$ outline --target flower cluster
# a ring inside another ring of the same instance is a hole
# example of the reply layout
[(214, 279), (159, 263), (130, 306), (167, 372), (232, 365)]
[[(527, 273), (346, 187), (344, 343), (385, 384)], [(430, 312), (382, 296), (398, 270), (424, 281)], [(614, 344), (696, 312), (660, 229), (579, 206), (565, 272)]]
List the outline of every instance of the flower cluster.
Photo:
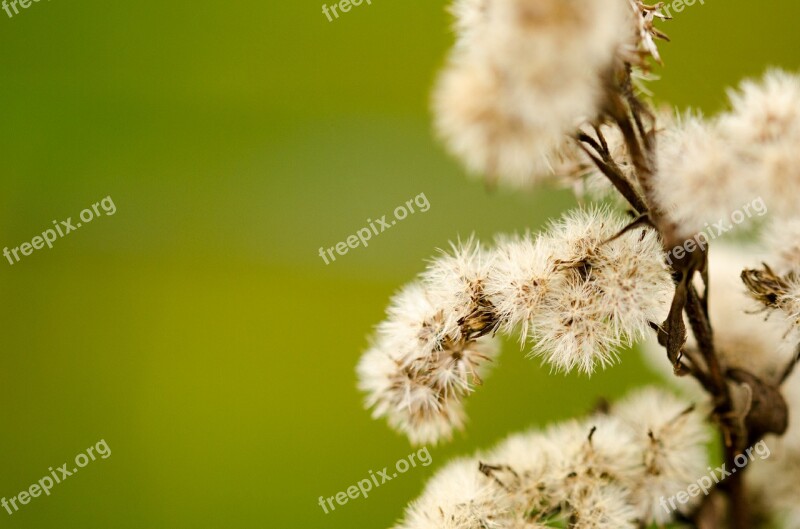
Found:
[(778, 526), (784, 529), (800, 529), (800, 505), (797, 500), (797, 492), (800, 485), (800, 371), (794, 373), (784, 386), (784, 395), (790, 408), (789, 429), (782, 438), (771, 438), (767, 441), (771, 449), (771, 456), (752, 468), (751, 483), (753, 500), (765, 516), (777, 518)]
[(704, 119), (698, 116), (688, 116), (664, 134), (658, 157), (662, 162), (659, 167), (656, 190), (659, 201), (685, 236), (690, 236), (727, 217), (738, 207), (758, 196), (763, 196), (773, 213), (782, 218), (793, 217), (796, 209), (795, 198), (800, 192), (800, 119), (800, 77), (776, 70), (767, 73), (761, 82), (745, 81), (738, 91), (730, 92), (731, 110), (711, 119)]
[[(699, 527), (750, 529), (767, 520), (800, 529), (796, 492), (800, 479), (798, 347), (800, 340), (800, 217), (794, 205), (800, 186), (800, 76), (774, 70), (759, 81), (747, 81), (729, 94), (730, 109), (716, 117), (650, 110), (640, 81), (650, 79), (650, 64), (662, 61), (655, 40), (665, 37), (654, 24), (666, 18), (659, 8), (636, 0), (453, 0), (457, 40), (433, 94), (436, 128), (450, 151), (470, 169), (506, 186), (530, 187), (548, 178), (569, 185), (591, 199), (615, 198), (626, 203), (628, 219), (605, 207), (586, 207), (567, 214), (540, 233), (498, 237), (490, 247), (471, 240), (433, 259), (424, 273), (395, 296), (357, 370), (368, 408), (415, 443), (431, 443), (450, 437), (465, 421), (464, 403), (498, 354), (495, 334), (514, 335), (553, 371), (590, 373), (614, 363), (622, 351), (653, 331), (659, 366), (697, 384), (692, 391), (707, 408), (700, 412), (661, 390), (644, 390), (604, 412), (539, 431), (513, 436), (481, 456), (459, 460), (439, 471), (397, 529), (606, 529), (664, 527), (678, 517)], [(782, 472), (770, 464), (753, 471), (755, 487), (743, 485), (744, 469), (694, 503), (680, 501), (680, 514), (663, 509), (662, 499), (683, 491), (706, 472), (705, 419), (718, 426), (725, 464), (733, 465), (748, 445), (767, 436), (783, 437), (773, 450)], [(773, 223), (763, 236), (769, 247), (719, 245), (709, 235), (756, 197), (769, 205)], [(685, 249), (666, 259), (667, 248)]]
[(472, 529), (477, 528), (544, 529), (566, 523), (571, 527), (585, 529), (633, 529), (649, 523), (664, 524), (672, 519), (659, 505), (659, 499), (684, 489), (706, 470), (707, 462), (705, 443), (709, 440), (702, 413), (663, 390), (647, 389), (631, 395), (611, 409), (609, 414), (599, 414), (553, 426), (546, 430), (513, 435), (488, 452), (477, 457), (458, 460), (443, 468), (430, 482), (420, 498), (409, 506), (404, 520), (396, 529)]
[(672, 285), (657, 233), (647, 228), (637, 229), (616, 237), (625, 227), (625, 222), (605, 209), (589, 209), (569, 214), (536, 239), (529, 236), (500, 241), (495, 254), (495, 264), (487, 282), (486, 293), (496, 309), (503, 329), (510, 330), (519, 326), (523, 340), (530, 335), (534, 345), (533, 353), (542, 356), (557, 370), (590, 373), (599, 365), (604, 367), (614, 362), (619, 349), (642, 337), (651, 322), (660, 322), (665, 317)]
[(454, 254), (444, 256), (432, 264), (420, 280), (407, 286), (393, 298), (385, 321), (379, 325), (372, 346), (363, 356), (358, 368), (360, 388), (368, 394), (367, 405), (374, 408), (373, 417), (386, 417), (393, 428), (408, 434), (414, 444), (423, 444), (450, 437), (453, 430), (463, 427), (464, 414), (462, 400), (480, 380), (498, 349), (489, 334), (493, 324), (482, 290), (488, 268), (483, 251), (477, 243), (469, 242), (454, 248)]
[(651, 8), (636, 0), (456, 0), (452, 10), (456, 18), (457, 41), (433, 97), (437, 130), (453, 154), (463, 161), (469, 170), (515, 187), (528, 187), (551, 175), (568, 145), (568, 137), (575, 135), (582, 123), (599, 121), (618, 73), (627, 64), (644, 65), (647, 55), (659, 56), (653, 38), (664, 36), (653, 26), (654, 18), (664, 18), (657, 8)]
[(519, 328), (523, 343), (527, 339), (533, 342), (533, 354), (541, 356), (556, 370), (570, 371), (574, 369), (587, 373), (615, 362), (619, 349), (642, 337), (651, 323), (664, 320), (672, 283), (657, 234), (646, 226), (619, 235), (625, 227), (625, 222), (605, 208), (574, 211), (540, 235), (501, 238), (495, 248), (487, 249), (472, 241), (453, 247), (453, 252), (434, 259), (420, 278), (395, 296), (387, 312), (387, 319), (378, 326), (372, 348), (366, 352), (358, 368), (361, 389), (368, 394), (367, 402), (376, 417), (386, 417), (395, 429), (407, 433), (413, 442), (424, 443), (446, 438), (463, 425), (463, 398), (471, 392), (497, 351), (489, 335), (499, 330), (510, 334)]

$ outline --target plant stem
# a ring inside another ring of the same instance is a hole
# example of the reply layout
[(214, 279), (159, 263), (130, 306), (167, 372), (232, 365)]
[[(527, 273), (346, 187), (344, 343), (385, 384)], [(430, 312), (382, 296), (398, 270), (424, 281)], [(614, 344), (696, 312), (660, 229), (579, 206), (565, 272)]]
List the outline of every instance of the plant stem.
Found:
[[(707, 257), (705, 253), (699, 256), (672, 263), (676, 281), (676, 297), (673, 308), (677, 324), (667, 328), (668, 338), (663, 343), (679, 363), (677, 352), (681, 349), (685, 334), (680, 313), (685, 311), (707, 371), (703, 373), (702, 366), (694, 365), (693, 374), (713, 399), (725, 450), (725, 464), (732, 472), (722, 487), (728, 498), (728, 508), (730, 529), (750, 529), (750, 510), (745, 493), (744, 468), (737, 469), (735, 459), (747, 442), (747, 430), (736, 426), (730, 421), (735, 420), (732, 400), (727, 380), (714, 345), (713, 332), (709, 317), (707, 296), (701, 298), (692, 281), (696, 272), (701, 271), (706, 279)], [(651, 223), (660, 234), (666, 251), (680, 243), (678, 227), (667, 218), (656, 199), (653, 183), (656, 167), (655, 139), (645, 128), (641, 113), (652, 116), (644, 103), (632, 92), (629, 72), (621, 86), (621, 95), (612, 101), (610, 113), (623, 135), (636, 173), (637, 181), (644, 195), (644, 209), (636, 208), (643, 215), (648, 215)], [(612, 165), (603, 159), (606, 168), (603, 172), (619, 190), (617, 175), (607, 169)], [(599, 160), (593, 156), (595, 163), (603, 170)], [(629, 192), (622, 194), (630, 201)]]
[(751, 529), (750, 520), (750, 510), (746, 495), (744, 473), (745, 467), (737, 470), (734, 461), (739, 452), (734, 446), (726, 447), (726, 462), (727, 468), (732, 469), (735, 473), (728, 477), (725, 483), (725, 488), (728, 496), (729, 504), (729, 514), (731, 529)]

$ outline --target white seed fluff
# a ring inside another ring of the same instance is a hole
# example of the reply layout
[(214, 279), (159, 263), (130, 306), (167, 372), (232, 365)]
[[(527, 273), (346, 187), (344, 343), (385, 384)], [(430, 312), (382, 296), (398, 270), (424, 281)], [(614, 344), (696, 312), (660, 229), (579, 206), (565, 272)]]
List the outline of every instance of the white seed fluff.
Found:
[(475, 238), (465, 241), (451, 244), (451, 252), (441, 252), (439, 256), (433, 259), (421, 277), (427, 291), (436, 304), (445, 308), (445, 325), (449, 332), (455, 336), (460, 335), (460, 328), (466, 319), (480, 317), (480, 312), (490, 307), (485, 306), (484, 287), (490, 269), (492, 254), (486, 251)]
[(660, 390), (646, 389), (629, 396), (607, 414), (600, 414), (551, 426), (544, 431), (530, 431), (510, 436), (493, 448), (477, 457), (456, 460), (437, 473), (425, 489), (421, 497), (408, 507), (405, 521), (395, 529), (543, 529), (568, 526), (584, 529), (636, 529), (653, 520), (662, 525), (674, 521), (674, 516), (653, 513), (653, 498), (664, 491), (677, 491), (679, 485), (685, 488), (706, 472), (705, 444), (707, 439), (700, 411), (688, 411), (688, 405)]
[(605, 367), (616, 362), (619, 349), (641, 338), (648, 329), (650, 321), (661, 322), (666, 315), (673, 284), (658, 237), (647, 228), (634, 229), (614, 239), (625, 226), (625, 222), (604, 209), (574, 211), (552, 226), (547, 234), (554, 264), (563, 276), (560, 287), (549, 292), (533, 321), (535, 354), (540, 355), (557, 370), (570, 371), (574, 369), (589, 374), (598, 366)]
[(487, 297), (494, 307), (503, 331), (509, 333), (519, 327), (522, 343), (527, 339), (534, 319), (551, 290), (560, 288), (563, 281), (552, 258), (552, 248), (548, 239), (527, 234), (521, 237), (507, 237), (499, 239), (494, 254), (494, 260), (487, 279), (485, 289)]
[(386, 418), (393, 429), (406, 434), (413, 444), (435, 443), (452, 437), (452, 433), (463, 428), (465, 419), (463, 400), (483, 378), (489, 365), (498, 352), (496, 342), (489, 335), (468, 340), (452, 325), (448, 324), (453, 307), (436, 303), (437, 296), (429, 294), (422, 283), (412, 283), (395, 296), (387, 312), (387, 319), (377, 327), (372, 346), (363, 356), (357, 368), (359, 387), (366, 395), (366, 406), (373, 409), (373, 418)]
[(794, 271), (800, 273), (800, 216), (786, 219), (773, 220), (766, 229), (764, 236), (768, 255), (765, 260), (776, 273), (783, 275)]
[[(634, 434), (632, 443), (638, 454), (638, 471), (630, 482), (626, 483), (632, 494), (638, 518), (649, 524), (654, 523), (661, 525), (670, 521), (671, 515), (665, 511), (660, 503), (661, 498), (669, 498), (684, 490), (706, 472), (708, 461), (706, 443), (711, 439), (702, 415), (688, 403), (661, 389), (649, 388), (630, 395), (613, 407), (612, 413), (626, 423)], [(701, 499), (696, 498), (689, 503), (680, 505), (680, 511), (687, 514)]]
[(655, 188), (659, 206), (675, 224), (679, 231), (679, 235), (688, 238), (722, 220), (728, 221), (732, 213), (758, 196), (756, 184), (756, 172), (749, 160), (736, 156), (736, 147), (720, 130), (719, 123), (688, 115), (665, 131), (658, 152), (659, 167), (655, 179)]
[(774, 526), (783, 529), (800, 529), (800, 505), (797, 500), (797, 492), (800, 487), (800, 371), (795, 371), (783, 386), (783, 393), (789, 407), (789, 428), (783, 437), (771, 435), (766, 437), (763, 445), (756, 447), (761, 450), (755, 454), (755, 459), (749, 466), (748, 485), (751, 489), (751, 498), (757, 501), (773, 518)]
[(761, 81), (744, 81), (737, 91), (730, 91), (731, 109), (711, 121), (689, 116), (675, 127), (670, 128), (658, 153), (659, 167), (655, 189), (660, 204), (682, 231), (681, 235), (689, 236), (702, 230), (705, 225), (728, 219), (730, 215), (745, 204), (762, 196), (772, 214), (785, 218), (796, 216), (796, 197), (800, 192), (800, 106), (800, 77), (776, 70), (768, 72)]
[(477, 459), (460, 459), (452, 462), (436, 473), (426, 487), (420, 498), (410, 504), (406, 511), (405, 520), (397, 529), (499, 529), (507, 526), (511, 515), (511, 506), (507, 496), (494, 482), (479, 471), (479, 463)]
[(583, 121), (597, 116), (604, 97), (604, 82), (618, 54), (632, 33), (633, 21), (629, 4), (622, 0), (494, 0), (485, 3), (463, 0), (454, 6), (459, 40), (434, 92), (433, 103), (437, 131), (453, 154), (464, 162), (470, 171), (515, 187), (528, 187), (541, 181), (550, 171), (554, 154)]

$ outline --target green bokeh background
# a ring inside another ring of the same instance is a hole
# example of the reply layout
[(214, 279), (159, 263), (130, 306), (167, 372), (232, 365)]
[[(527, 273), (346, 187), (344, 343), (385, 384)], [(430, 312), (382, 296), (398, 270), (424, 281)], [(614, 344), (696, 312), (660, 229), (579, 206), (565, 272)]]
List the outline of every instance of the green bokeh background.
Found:
[[(407, 441), (370, 419), (355, 388), (354, 366), (391, 293), (421, 269), (423, 260), (454, 237), (535, 228), (573, 202), (565, 193), (489, 193), (446, 156), (429, 131), (428, 91), (451, 41), (442, 0), (373, 0), (328, 23), (318, 1), (39, 1), (12, 19), (0, 11), (0, 131), (0, 246), (14, 247), (110, 194), (118, 213), (98, 219), (13, 266), (0, 260), (0, 394), (3, 420), (0, 435), (0, 496), (13, 496), (99, 440), (106, 439), (113, 456), (93, 463), (11, 517), (0, 509), (0, 527), (39, 528), (388, 528), (433, 471), (454, 455), (490, 445), (509, 432), (581, 413), (600, 395), (612, 397), (653, 379), (633, 353), (621, 365), (591, 378), (553, 376), (508, 344), (498, 368), (469, 403), (470, 429), (448, 446), (432, 449), (433, 465), (416, 469), (327, 515), (316, 503), (320, 495), (331, 496), (410, 453)], [(666, 27), (674, 42), (663, 46), (663, 80), (652, 85), (662, 101), (714, 111), (724, 105), (724, 88), (773, 64), (796, 70), (799, 60), (796, 25), (800, 4), (774, 1), (707, 0), (682, 12)], [(317, 253), (422, 192), (432, 206), (326, 267)]]

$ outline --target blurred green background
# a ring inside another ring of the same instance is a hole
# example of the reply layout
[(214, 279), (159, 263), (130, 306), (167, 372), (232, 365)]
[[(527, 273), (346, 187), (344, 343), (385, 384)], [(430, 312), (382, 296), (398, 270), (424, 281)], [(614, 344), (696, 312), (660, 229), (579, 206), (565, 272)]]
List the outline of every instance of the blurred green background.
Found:
[[(433, 465), (415, 470), (326, 515), (316, 503), (412, 452), (408, 442), (369, 417), (355, 388), (354, 366), (391, 293), (420, 270), (425, 259), (456, 236), (534, 228), (572, 203), (565, 193), (489, 193), (444, 154), (430, 132), (427, 94), (451, 40), (443, 2), (373, 0), (328, 23), (318, 1), (38, 2), (11, 19), (0, 11), (1, 147), (0, 246), (15, 247), (106, 196), (112, 196), (118, 213), (98, 219), (12, 266), (0, 260), (0, 399), (0, 496), (11, 497), (104, 438), (113, 456), (93, 463), (10, 517), (0, 509), (0, 527), (133, 528), (389, 527), (432, 472), (454, 455), (490, 445), (509, 432), (586, 411), (599, 395), (613, 397), (653, 379), (633, 354), (620, 366), (591, 378), (553, 376), (508, 343), (499, 367), (469, 403), (470, 429), (448, 446), (431, 450)], [(684, 11), (665, 27), (674, 42), (662, 46), (666, 65), (652, 87), (662, 101), (714, 111), (724, 105), (724, 88), (773, 64), (797, 70), (799, 60), (795, 22), (800, 4), (774, 1), (707, 0)], [(326, 267), (317, 253), (422, 192), (432, 206)]]

